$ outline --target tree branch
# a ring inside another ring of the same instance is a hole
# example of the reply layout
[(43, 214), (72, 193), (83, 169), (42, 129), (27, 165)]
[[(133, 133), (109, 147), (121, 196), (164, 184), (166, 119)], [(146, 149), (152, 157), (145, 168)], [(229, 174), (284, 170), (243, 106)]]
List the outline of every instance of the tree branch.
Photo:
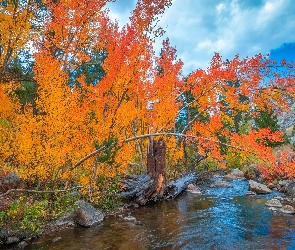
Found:
[(95, 151), (87, 155), (75, 164), (70, 168), (71, 171), (80, 165), (85, 161), (95, 155), (108, 148), (106, 146), (102, 146), (102, 147)]
[[(121, 141), (123, 143), (125, 143), (138, 140), (138, 139), (145, 138), (153, 136), (170, 136), (183, 137), (187, 138), (187, 137), (204, 140), (205, 141), (211, 141), (215, 143), (239, 150), (244, 151), (250, 153), (254, 153), (252, 152), (247, 150), (239, 147), (234, 146), (230, 144), (224, 143), (213, 139), (200, 136), (189, 135), (177, 133), (168, 132), (166, 132), (161, 133), (154, 133), (141, 135), (126, 139)], [(70, 168), (70, 172), (71, 171), (83, 163), (83, 162), (108, 148), (107, 146), (103, 146), (97, 150), (87, 155)], [(109, 148), (111, 146), (110, 144)]]
[(9, 194), (9, 193), (16, 192), (33, 193), (58, 193), (71, 191), (77, 189), (83, 188), (83, 186), (77, 186), (69, 189), (61, 190), (47, 190), (43, 191), (37, 190), (19, 189), (11, 189), (7, 191), (7, 192), (0, 195), (0, 198), (5, 196)]

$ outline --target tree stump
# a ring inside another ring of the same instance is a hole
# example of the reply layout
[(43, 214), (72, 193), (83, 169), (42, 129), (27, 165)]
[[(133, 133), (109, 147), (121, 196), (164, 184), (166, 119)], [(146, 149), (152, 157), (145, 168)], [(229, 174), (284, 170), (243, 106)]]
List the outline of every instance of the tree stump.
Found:
[(158, 141), (154, 140), (150, 140), (149, 145), (149, 149), (147, 157), (147, 173), (140, 175), (127, 177), (121, 181), (122, 191), (119, 195), (123, 198), (130, 200), (135, 200), (138, 204), (143, 205), (150, 201), (156, 201), (162, 199), (169, 199), (174, 198), (184, 191), (188, 184), (195, 183), (199, 176), (199, 175), (195, 173), (191, 173), (183, 176), (179, 179), (170, 183), (166, 186), (165, 158), (166, 150), (166, 145), (163, 139), (159, 139)]
[(150, 145), (149, 151), (147, 157), (147, 173), (151, 178), (153, 182), (152, 188), (149, 191), (149, 195), (151, 199), (155, 200), (163, 198), (164, 191), (166, 186), (166, 181), (165, 162), (166, 148), (166, 144), (162, 138), (161, 137), (158, 141), (156, 140), (151, 140)]

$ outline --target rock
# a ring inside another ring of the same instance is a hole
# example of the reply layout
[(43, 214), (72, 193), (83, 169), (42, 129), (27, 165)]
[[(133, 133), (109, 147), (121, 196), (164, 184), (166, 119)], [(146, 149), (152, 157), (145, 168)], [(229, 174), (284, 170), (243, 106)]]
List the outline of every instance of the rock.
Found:
[(246, 195), (256, 195), (256, 193), (252, 191), (248, 191), (247, 190)]
[(28, 245), (29, 244), (25, 241), (21, 241), (23, 242), (18, 243), (17, 248), (18, 249), (22, 250), (26, 248)]
[(295, 181), (293, 181), (289, 182), (286, 186), (287, 192), (287, 196), (292, 197), (290, 198), (295, 198)]
[(290, 205), (287, 205), (283, 206), (280, 210), (281, 212), (291, 214), (295, 214), (295, 209)]
[(269, 207), (268, 209), (273, 211), (277, 211), (278, 209), (274, 207)]
[(232, 170), (231, 173), (228, 174), (224, 176), (224, 180), (228, 181), (232, 180), (241, 179), (245, 179), (244, 177), (244, 173), (240, 170), (237, 168), (236, 168)]
[(276, 188), (276, 184), (271, 182), (272, 183), (270, 183), (266, 186), (270, 189), (272, 189)]
[(197, 188), (194, 184), (190, 184), (187, 186), (187, 190), (193, 190)]
[(25, 187), (25, 183), (21, 178), (20, 179), (16, 173), (11, 173), (6, 176), (1, 180), (0, 181), (0, 193), (4, 193), (11, 189), (24, 189)]
[(202, 194), (201, 190), (196, 186), (193, 184), (189, 184), (187, 187), (186, 191), (190, 193), (197, 194)]
[(75, 226), (75, 222), (73, 218), (72, 214), (68, 214), (68, 215), (63, 216), (59, 218), (59, 219), (55, 221), (54, 226), (61, 227), (66, 227)]
[(7, 244), (18, 243), (20, 240), (20, 238), (16, 236), (11, 236), (7, 237), (7, 238), (5, 242), (5, 244)]
[(123, 220), (130, 222), (134, 222), (135, 223), (137, 221), (135, 217), (129, 215), (125, 217), (123, 217)]
[(249, 183), (249, 191), (253, 191), (257, 193), (258, 194), (264, 194), (271, 193), (271, 191), (266, 185), (256, 182), (252, 180), (250, 180)]
[(217, 188), (221, 187), (228, 188), (232, 187), (232, 185), (226, 181), (217, 181), (210, 185), (210, 188)]
[(282, 186), (284, 186), (289, 185), (287, 184), (291, 181), (289, 180), (282, 180), (281, 182), (280, 180), (278, 184)]
[(282, 207), (282, 205), (280, 201), (276, 199), (272, 199), (270, 200), (265, 203), (266, 206), (273, 207)]
[(223, 180), (228, 181), (235, 180), (239, 178), (239, 177), (236, 176), (231, 174), (228, 174), (224, 176), (223, 179)]
[(276, 196), (272, 199), (275, 199), (283, 201), (285, 200), (285, 198), (280, 196)]
[(62, 238), (60, 237), (56, 237), (51, 241), (54, 243), (62, 240)]
[(244, 173), (240, 170), (237, 168), (235, 168), (235, 170), (234, 168), (230, 174), (237, 177), (244, 177)]
[(281, 189), (280, 187), (279, 192), (283, 193), (287, 193), (287, 186), (281, 186)]
[(75, 222), (81, 226), (86, 227), (90, 227), (99, 224), (103, 221), (104, 217), (104, 214), (99, 210), (98, 210), (88, 203), (83, 200), (78, 200), (80, 201), (75, 202), (76, 207), (77, 206), (72, 213), (73, 218)]

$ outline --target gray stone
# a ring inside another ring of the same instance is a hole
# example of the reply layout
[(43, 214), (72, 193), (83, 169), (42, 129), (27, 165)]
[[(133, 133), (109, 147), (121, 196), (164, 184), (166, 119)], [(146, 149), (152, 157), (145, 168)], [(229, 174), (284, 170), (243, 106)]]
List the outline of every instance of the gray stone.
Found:
[(76, 207), (73, 212), (72, 215), (75, 222), (79, 225), (85, 227), (89, 227), (94, 226), (101, 223), (102, 222), (104, 218), (104, 214), (99, 210), (98, 210), (88, 203), (83, 200), (78, 200), (80, 201), (75, 202)]
[(256, 195), (256, 193), (252, 191), (248, 191), (247, 190), (246, 195)]
[(272, 189), (276, 188), (276, 184), (274, 183), (270, 183), (266, 186), (270, 189)]
[(272, 207), (280, 207), (278, 208), (282, 207), (282, 205), (280, 201), (276, 199), (272, 199), (268, 201), (264, 204), (267, 206)]
[(193, 184), (189, 184), (187, 187), (186, 191), (193, 194), (202, 194), (201, 190), (196, 186)]
[(242, 171), (237, 168), (236, 168), (232, 170), (231, 173), (228, 174), (224, 176), (224, 180), (229, 181), (239, 179), (245, 179), (244, 174)]
[(286, 130), (291, 127), (295, 124), (295, 101), (290, 98), (288, 98), (289, 109), (288, 111), (280, 112), (278, 116), (277, 117), (278, 121), (278, 125), (279, 125), (281, 130)]
[(11, 189), (24, 188), (25, 188), (25, 184), (24, 182), (21, 178), (20, 179), (16, 173), (11, 173), (6, 176), (1, 180), (0, 181), (0, 193), (3, 192), (3, 193)]
[(226, 181), (217, 181), (210, 185), (210, 188), (221, 188), (219, 187), (227, 188), (231, 188), (232, 186), (231, 184)]
[(51, 241), (54, 243), (62, 240), (62, 238), (60, 237), (56, 237)]
[(54, 225), (58, 227), (67, 226), (75, 226), (75, 222), (73, 216), (73, 211), (72, 214), (68, 214), (59, 218), (59, 219), (55, 221)]
[(292, 198), (295, 198), (295, 181), (292, 181), (287, 184), (289, 185), (286, 185), (287, 193), (288, 196)]
[(224, 180), (226, 181), (237, 180), (239, 177), (236, 176), (231, 174), (228, 174), (224, 176), (223, 179)]
[(235, 170), (234, 168), (230, 174), (237, 177), (244, 177), (244, 173), (240, 170), (237, 168), (235, 168)]
[(281, 196), (276, 196), (273, 198), (279, 200), (284, 201), (285, 199), (285, 198)]
[(271, 193), (271, 191), (266, 185), (256, 182), (252, 180), (250, 180), (249, 183), (249, 190), (252, 191), (256, 192), (258, 194), (264, 194)]
[(283, 206), (280, 210), (281, 212), (291, 214), (295, 214), (295, 209), (290, 205), (287, 205)]
[(282, 186), (288, 185), (287, 184), (291, 181), (287, 180), (281, 180), (281, 182), (280, 180), (278, 184)]
[(22, 250), (26, 248), (28, 245), (29, 244), (25, 241), (21, 241), (23, 242), (18, 243), (17, 248), (18, 249)]
[(11, 236), (7, 237), (7, 238), (5, 242), (6, 244), (10, 244), (19, 242), (20, 240), (20, 238), (16, 236)]
[(123, 217), (124, 220), (130, 222), (134, 222), (135, 223), (137, 221), (135, 217), (129, 215), (125, 217)]

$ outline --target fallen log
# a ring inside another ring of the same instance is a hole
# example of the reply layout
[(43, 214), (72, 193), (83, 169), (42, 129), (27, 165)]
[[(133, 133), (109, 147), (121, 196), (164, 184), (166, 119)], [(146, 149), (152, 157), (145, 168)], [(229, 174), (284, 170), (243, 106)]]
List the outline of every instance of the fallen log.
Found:
[(195, 183), (199, 176), (195, 174), (189, 174), (182, 177), (176, 181), (172, 182), (167, 186), (166, 185), (165, 157), (166, 153), (166, 144), (162, 138), (158, 140), (154, 140), (151, 138), (149, 138), (149, 144), (147, 158), (147, 173), (142, 175), (135, 176), (129, 177), (122, 181), (122, 189), (125, 191), (120, 193), (120, 197), (131, 200), (132, 199), (136, 201), (139, 205), (145, 205), (147, 202), (173, 198), (180, 194), (190, 183)]
[(199, 174), (195, 173), (189, 173), (191, 174), (187, 174), (176, 180), (169, 183), (166, 187), (164, 193), (164, 198), (166, 199), (170, 199), (174, 198), (184, 191), (187, 187), (189, 184), (193, 184), (196, 183), (199, 177)]
[[(149, 176), (151, 175), (145, 174), (140, 175), (128, 177), (122, 180), (121, 184), (124, 189), (124, 191), (119, 194), (122, 198), (129, 200), (133, 200), (139, 204), (144, 206), (148, 202), (160, 200), (159, 196), (153, 195), (155, 188), (156, 183), (154, 179)], [(185, 175), (180, 178), (176, 180), (171, 182), (165, 187), (163, 195), (160, 199), (172, 199), (179, 195), (186, 189), (189, 184), (194, 183), (198, 180), (199, 175), (195, 173), (192, 173)]]

